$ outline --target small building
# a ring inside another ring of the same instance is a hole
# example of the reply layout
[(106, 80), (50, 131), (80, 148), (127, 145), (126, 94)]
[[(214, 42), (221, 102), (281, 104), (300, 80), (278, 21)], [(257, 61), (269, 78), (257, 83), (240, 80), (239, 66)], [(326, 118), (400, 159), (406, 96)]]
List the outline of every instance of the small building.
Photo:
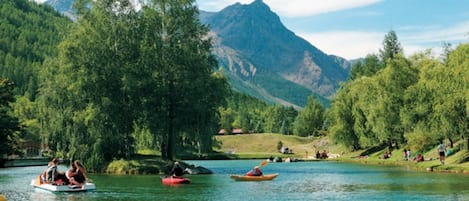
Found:
[[(240, 134), (244, 134), (243, 130), (241, 129), (232, 129), (231, 134), (235, 134), (233, 135)], [(226, 131), (224, 130), (226, 129), (220, 129), (218, 133), (218, 135), (227, 135)]]
[(34, 141), (30, 140), (22, 143), (21, 147), (26, 157), (31, 157), (40, 156), (41, 150), (42, 150), (41, 143)]

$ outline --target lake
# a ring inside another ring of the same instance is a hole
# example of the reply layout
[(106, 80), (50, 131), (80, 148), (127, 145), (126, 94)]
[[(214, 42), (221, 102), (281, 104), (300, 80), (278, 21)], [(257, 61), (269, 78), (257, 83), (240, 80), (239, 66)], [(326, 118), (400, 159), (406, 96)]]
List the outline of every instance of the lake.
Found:
[[(241, 200), (245, 201), (282, 200), (427, 200), (469, 200), (469, 175), (459, 174), (416, 172), (412, 171), (405, 167), (378, 166), (324, 161), (316, 162), (270, 163), (262, 168), (264, 174), (279, 173), (278, 177), (272, 181), (252, 182), (237, 182), (230, 179), (229, 174), (242, 174), (261, 162), (260, 160), (220, 160), (218, 161), (185, 161), (191, 164), (208, 168), (215, 173), (211, 175), (187, 175), (193, 183), (176, 186), (165, 186), (161, 184), (161, 175), (128, 175), (122, 176), (93, 174), (89, 177), (98, 185), (96, 191), (81, 193), (54, 193), (37, 192), (29, 185), (30, 181), (43, 171), (46, 166), (6, 168), (0, 170), (0, 193), (5, 195), (10, 200), (67, 200), (80, 201), (133, 200), (137, 201), (148, 200)], [(62, 166), (58, 169), (66, 170), (66, 166)]]

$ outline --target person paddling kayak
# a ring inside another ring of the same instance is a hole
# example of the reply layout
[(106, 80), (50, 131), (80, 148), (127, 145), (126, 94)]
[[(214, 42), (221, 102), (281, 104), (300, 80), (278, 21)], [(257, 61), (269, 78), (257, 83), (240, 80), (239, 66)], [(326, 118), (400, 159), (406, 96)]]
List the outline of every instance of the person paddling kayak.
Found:
[(260, 166), (255, 166), (255, 167), (244, 175), (249, 176), (262, 176), (263, 174), (259, 167)]
[(182, 177), (184, 173), (185, 173), (183, 169), (180, 165), (179, 162), (176, 161), (176, 163), (175, 161), (173, 167), (171, 171), (171, 176), (176, 177)]

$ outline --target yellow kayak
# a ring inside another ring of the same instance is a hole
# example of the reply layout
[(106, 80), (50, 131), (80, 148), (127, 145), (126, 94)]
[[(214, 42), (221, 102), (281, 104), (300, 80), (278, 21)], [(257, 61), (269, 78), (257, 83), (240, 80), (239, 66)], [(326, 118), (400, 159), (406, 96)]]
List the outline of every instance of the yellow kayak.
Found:
[(236, 181), (261, 181), (272, 180), (278, 176), (277, 172), (276, 174), (271, 174), (259, 176), (255, 176), (237, 175), (231, 175), (230, 178), (235, 180)]

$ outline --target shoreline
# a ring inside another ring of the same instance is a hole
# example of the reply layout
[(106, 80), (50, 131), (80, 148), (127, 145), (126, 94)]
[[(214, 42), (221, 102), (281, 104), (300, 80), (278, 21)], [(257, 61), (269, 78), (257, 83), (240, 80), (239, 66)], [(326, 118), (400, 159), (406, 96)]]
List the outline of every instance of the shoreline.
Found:
[(37, 158), (25, 158), (5, 159), (0, 159), (0, 167), (2, 168), (19, 167), (36, 166), (40, 166), (47, 165), (50, 160), (49, 158), (43, 157), (39, 157)]
[(259, 160), (268, 159), (271, 155), (278, 156), (282, 156), (282, 161), (280, 162), (285, 162), (285, 158), (290, 157), (297, 160), (291, 162), (307, 162), (330, 161), (350, 163), (357, 163), (367, 165), (378, 165), (395, 166), (408, 167), (413, 171), (433, 173), (441, 173), (464, 174), (469, 174), (469, 168), (461, 164), (448, 163), (446, 164), (440, 164), (439, 160), (430, 158), (421, 162), (416, 162), (412, 160), (406, 161), (399, 159), (395, 158), (385, 159), (381, 159), (375, 156), (358, 158), (350, 155), (353, 153), (348, 153), (337, 157), (325, 159), (306, 158), (301, 155), (297, 154), (281, 154), (253, 153), (246, 154), (244, 153), (237, 154), (230, 154), (231, 157), (227, 157), (223, 158), (218, 157), (210, 158), (212, 157), (196, 158), (192, 159), (186, 158), (183, 160)]
[(363, 164), (368, 165), (381, 165), (390, 166), (409, 167), (411, 170), (419, 172), (438, 173), (466, 174), (469, 174), (469, 169), (463, 167), (456, 164), (439, 164), (439, 160), (426, 160), (422, 162), (409, 161), (397, 160), (382, 159), (376, 160), (375, 159), (367, 160), (367, 158), (358, 159), (350, 158), (342, 158), (340, 159), (327, 159), (327, 160), (340, 162), (355, 163)]

